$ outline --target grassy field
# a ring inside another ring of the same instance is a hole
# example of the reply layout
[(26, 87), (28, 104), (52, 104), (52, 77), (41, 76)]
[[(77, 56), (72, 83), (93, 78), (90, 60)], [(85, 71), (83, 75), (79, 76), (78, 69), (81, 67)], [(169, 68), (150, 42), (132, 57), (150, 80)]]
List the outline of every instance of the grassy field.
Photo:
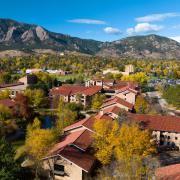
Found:
[(58, 80), (63, 81), (69, 80), (72, 79), (76, 79), (80, 76), (76, 74), (69, 74), (67, 75), (51, 75), (54, 77)]

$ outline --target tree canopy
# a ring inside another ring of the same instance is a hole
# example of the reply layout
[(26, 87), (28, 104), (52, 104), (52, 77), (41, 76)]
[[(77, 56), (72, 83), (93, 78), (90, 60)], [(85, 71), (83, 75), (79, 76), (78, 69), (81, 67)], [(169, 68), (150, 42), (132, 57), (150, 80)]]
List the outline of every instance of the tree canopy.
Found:
[(9, 143), (8, 144), (4, 138), (0, 138), (0, 179), (3, 180), (15, 180), (20, 179), (21, 171), (20, 164), (17, 163), (14, 159), (15, 152), (14, 151), (11, 145)]

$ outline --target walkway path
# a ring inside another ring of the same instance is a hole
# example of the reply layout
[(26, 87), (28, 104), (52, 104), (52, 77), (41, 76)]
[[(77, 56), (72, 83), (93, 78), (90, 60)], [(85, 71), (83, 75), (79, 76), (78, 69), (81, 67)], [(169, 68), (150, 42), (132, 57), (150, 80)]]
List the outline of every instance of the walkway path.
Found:
[[(155, 91), (151, 92), (147, 92), (147, 96), (150, 101), (151, 99), (151, 101), (153, 104), (156, 110), (161, 113), (163, 112), (167, 112), (167, 114), (176, 116), (180, 116), (180, 110), (176, 110), (175, 108), (169, 106), (169, 105), (166, 101), (166, 100), (162, 98), (160, 93), (158, 91)], [(155, 101), (157, 102), (154, 102)]]

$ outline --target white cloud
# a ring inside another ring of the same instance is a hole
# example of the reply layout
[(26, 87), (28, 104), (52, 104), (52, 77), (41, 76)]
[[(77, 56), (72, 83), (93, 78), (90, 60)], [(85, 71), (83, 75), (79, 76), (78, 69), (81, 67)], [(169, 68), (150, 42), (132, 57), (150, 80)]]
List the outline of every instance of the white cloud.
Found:
[(180, 29), (180, 24), (176, 25), (171, 28), (176, 29)]
[(169, 37), (172, 39), (178, 42), (180, 42), (180, 36), (176, 36), (172, 37)]
[(105, 29), (104, 27), (104, 32), (108, 34), (112, 34), (117, 35), (121, 33), (121, 31), (117, 28), (110, 27), (106, 27)]
[(106, 24), (106, 22), (101, 20), (91, 19), (71, 19), (73, 20), (69, 20), (67, 21), (73, 23), (86, 24)]
[(131, 35), (131, 34), (138, 33), (143, 33), (156, 32), (164, 28), (163, 27), (163, 26), (158, 25), (154, 24), (146, 23), (139, 23), (134, 27), (132, 27), (127, 29), (127, 33)]
[(128, 28), (127, 30), (127, 34), (133, 34), (134, 32), (134, 28)]
[(170, 18), (180, 16), (180, 13), (163, 13), (161, 14), (153, 14), (141, 17), (136, 18), (135, 20), (138, 22), (150, 22), (157, 21), (161, 21), (167, 18)]

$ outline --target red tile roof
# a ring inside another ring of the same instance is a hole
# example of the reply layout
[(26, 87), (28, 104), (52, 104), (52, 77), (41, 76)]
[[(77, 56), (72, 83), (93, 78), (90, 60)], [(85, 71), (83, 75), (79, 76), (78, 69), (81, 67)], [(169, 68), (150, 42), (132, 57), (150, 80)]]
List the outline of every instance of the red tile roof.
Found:
[(80, 94), (84, 94), (90, 96), (91, 96), (99, 92), (99, 90), (100, 92), (102, 88), (97, 86), (93, 86), (87, 87), (76, 85), (64, 85), (59, 87), (53, 88), (51, 89), (50, 92), (51, 95), (63, 95), (67, 96), (80, 93)]
[(105, 108), (103, 111), (103, 113), (113, 113), (117, 115), (118, 115), (121, 110), (121, 108), (117, 106), (112, 106), (108, 108)]
[(64, 131), (66, 131), (66, 132), (74, 129), (84, 127), (92, 131), (93, 131), (93, 125), (96, 119), (103, 120), (111, 120), (112, 122), (112, 118), (110, 116), (106, 115), (97, 114), (94, 116), (92, 116), (84, 119), (78, 122), (66, 127), (65, 129), (64, 127)]
[(94, 156), (86, 152), (82, 152), (75, 148), (68, 146), (67, 146), (58, 154), (60, 155), (71, 162), (75, 164), (84, 170), (84, 171), (89, 172), (91, 169), (95, 161), (96, 160)]
[(56, 155), (58, 154), (64, 158), (75, 164), (87, 172), (90, 170), (95, 160), (95, 158), (93, 155), (89, 154), (88, 149), (91, 146), (92, 142), (92, 134), (94, 133), (86, 129), (84, 129), (82, 130), (72, 132), (69, 134), (65, 135), (65, 137), (58, 143), (52, 149), (49, 153), (49, 155)]
[(92, 135), (93, 133), (91, 131), (87, 130), (85, 130), (72, 144), (76, 146), (85, 151), (86, 149), (87, 151), (87, 149), (92, 143)]
[(127, 85), (125, 84), (116, 84), (110, 88), (113, 90), (119, 90), (127, 87)]
[(14, 101), (10, 99), (2, 99), (1, 101), (0, 99), (0, 104), (1, 104), (10, 108), (14, 107), (16, 105), (15, 101)]
[(86, 95), (91, 96), (95, 94), (96, 94), (102, 90), (102, 87), (98, 86), (91, 86), (85, 89), (86, 90), (81, 91), (81, 93)]
[(166, 167), (161, 167), (155, 170), (155, 175), (158, 180), (180, 180), (180, 164), (173, 164), (175, 165), (164, 166)]
[(172, 116), (166, 116), (154, 115), (136, 114), (130, 114), (130, 113), (128, 114), (129, 120), (136, 122), (144, 122), (144, 127), (153, 130), (161, 131), (174, 132), (180, 132), (180, 117)]
[(124, 85), (134, 86), (135, 87), (136, 86), (137, 88), (138, 84), (138, 83), (134, 81), (128, 81), (116, 80), (116, 82), (115, 80), (116, 84), (121, 85), (125, 84)]
[(133, 109), (134, 105), (118, 97), (114, 97), (109, 99), (108, 99), (103, 103), (102, 108), (109, 106), (113, 104), (120, 104), (124, 106), (130, 108), (128, 109)]
[(50, 94), (55, 95), (69, 95), (77, 93), (82, 91), (86, 89), (86, 87), (77, 85), (64, 85), (62, 86), (53, 88), (50, 90)]
[(16, 82), (18, 83), (6, 84), (1, 84), (0, 87), (1, 88), (13, 87), (14, 86), (24, 85), (24, 83), (22, 82)]
[(71, 133), (67, 135), (62, 139), (61, 140), (60, 142), (55, 145), (52, 149), (49, 154), (57, 154), (59, 152), (66, 146), (73, 143), (85, 130), (81, 130), (79, 131), (78, 131)]

